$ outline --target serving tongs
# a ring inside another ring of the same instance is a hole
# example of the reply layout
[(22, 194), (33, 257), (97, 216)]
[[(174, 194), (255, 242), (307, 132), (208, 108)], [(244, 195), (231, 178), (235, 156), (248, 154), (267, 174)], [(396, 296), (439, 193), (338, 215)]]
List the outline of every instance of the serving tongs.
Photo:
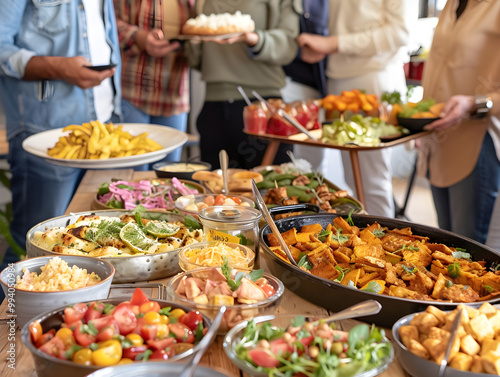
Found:
[(297, 263), (294, 259), (290, 251), (281, 234), (277, 228), (271, 216), (256, 184), (253, 178), (251, 179), (252, 185), (252, 189), (255, 200), (259, 209), (262, 213), (267, 223), (276, 237), (281, 248), (286, 254), (291, 264), (298, 267)]
[(438, 377), (443, 377), (448, 364), (448, 361), (457, 335), (458, 329), (464, 308), (460, 306), (457, 306), (457, 313), (451, 328), (448, 342), (445, 354), (440, 364), (438, 375)]
[(269, 108), (275, 111), (279, 116), (287, 121), (294, 127), (301, 132), (305, 134), (310, 138), (315, 141), (320, 141), (314, 136), (295, 119), (288, 114), (282, 109), (274, 106), (268, 101), (262, 97), (254, 90), (252, 90), (252, 94), (260, 101), (264, 103)]

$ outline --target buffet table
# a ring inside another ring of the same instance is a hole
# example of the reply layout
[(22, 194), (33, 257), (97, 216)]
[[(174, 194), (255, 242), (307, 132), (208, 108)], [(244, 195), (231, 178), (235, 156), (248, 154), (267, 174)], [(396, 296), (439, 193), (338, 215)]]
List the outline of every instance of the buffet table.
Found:
[[(119, 178), (125, 180), (152, 179), (156, 177), (154, 172), (148, 171), (136, 172), (131, 169), (119, 169), (115, 170), (89, 170), (84, 177), (67, 209), (66, 214), (91, 210), (91, 204), (97, 192), (98, 187), (104, 182), (108, 181), (112, 178)], [(0, 375), (4, 377), (16, 376), (31, 377), (36, 377), (33, 360), (29, 350), (23, 346), (20, 336), (20, 329), (16, 328), (16, 339), (14, 343), (16, 349), (15, 370), (9, 368), (6, 358), (9, 352), (10, 343), (13, 343), (10, 338), (11, 327), (8, 322), (6, 300), (0, 305), (0, 351), (2, 356), (0, 362)], [(329, 315), (328, 310), (310, 303), (290, 291), (286, 290), (276, 313), (302, 314), (314, 316)], [(231, 376), (248, 376), (235, 367), (222, 349), (223, 338), (219, 336), (203, 357), (202, 364), (211, 368), (221, 370)], [(386, 377), (408, 377), (398, 362), (398, 357), (396, 353), (394, 361), (388, 369), (379, 376)], [(359, 322), (352, 320), (345, 320), (340, 322), (341, 329), (348, 330)], [(261, 259), (261, 267), (266, 270), (265, 260)], [(169, 278), (155, 281), (167, 284)], [(390, 329), (386, 329), (386, 336), (391, 337)]]

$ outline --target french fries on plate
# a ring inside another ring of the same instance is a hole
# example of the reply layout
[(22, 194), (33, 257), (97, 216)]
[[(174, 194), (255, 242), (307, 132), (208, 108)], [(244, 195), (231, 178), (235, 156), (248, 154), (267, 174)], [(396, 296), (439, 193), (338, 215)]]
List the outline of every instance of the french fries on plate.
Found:
[(68, 135), (60, 137), (54, 148), (49, 148), (47, 152), (49, 156), (62, 159), (104, 159), (137, 155), (155, 151), (162, 149), (162, 146), (153, 140), (148, 138), (147, 132), (134, 136), (128, 132), (123, 130), (123, 126), (115, 126), (111, 123), (105, 124), (99, 121), (92, 121), (79, 125), (68, 125), (62, 131), (71, 131)]

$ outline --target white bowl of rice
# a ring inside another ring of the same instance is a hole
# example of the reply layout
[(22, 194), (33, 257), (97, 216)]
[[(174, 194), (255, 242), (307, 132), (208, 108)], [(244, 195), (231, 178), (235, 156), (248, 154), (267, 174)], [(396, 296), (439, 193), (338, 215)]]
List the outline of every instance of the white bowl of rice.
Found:
[(0, 273), (0, 282), (6, 297), (8, 306), (7, 313), (10, 317), (15, 319), (17, 325), (22, 326), (36, 315), (73, 303), (96, 300), (107, 299), (115, 270), (110, 263), (100, 259), (81, 256), (62, 255), (57, 257), (41, 257), (26, 259), (10, 265)]

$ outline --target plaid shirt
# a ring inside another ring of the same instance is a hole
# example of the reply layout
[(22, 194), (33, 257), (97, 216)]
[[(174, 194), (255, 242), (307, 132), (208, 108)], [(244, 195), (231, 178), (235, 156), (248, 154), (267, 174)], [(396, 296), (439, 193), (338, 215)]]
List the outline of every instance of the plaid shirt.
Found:
[[(161, 29), (163, 18), (162, 0), (118, 0), (114, 0), (120, 45), (122, 52), (122, 97), (147, 114), (154, 116), (169, 116), (189, 112), (189, 77), (186, 57), (182, 51), (169, 53), (164, 58), (155, 58), (148, 55), (145, 51), (141, 51), (135, 43), (135, 35), (138, 30), (151, 30), (156, 27)], [(179, 25), (183, 25), (187, 19), (193, 16), (193, 0), (163, 0), (164, 1), (177, 1), (179, 8), (180, 20)]]

